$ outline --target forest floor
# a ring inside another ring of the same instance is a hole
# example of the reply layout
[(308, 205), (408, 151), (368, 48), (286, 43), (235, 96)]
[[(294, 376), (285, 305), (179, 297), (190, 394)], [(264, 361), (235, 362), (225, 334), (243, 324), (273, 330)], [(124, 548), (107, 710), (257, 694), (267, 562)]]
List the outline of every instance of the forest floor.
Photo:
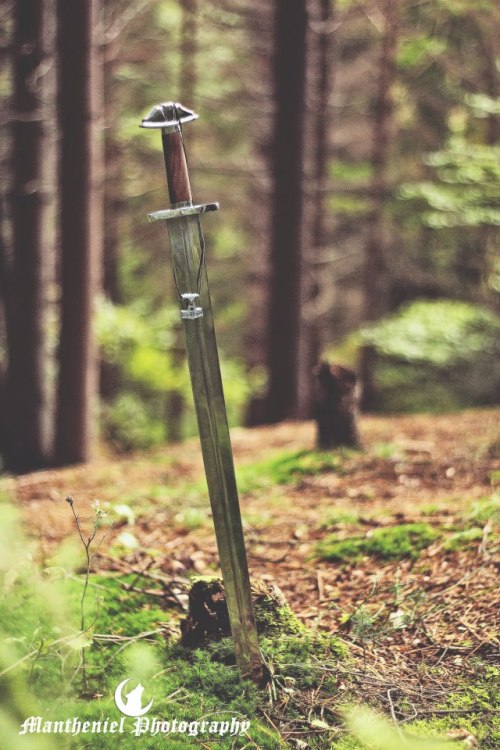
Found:
[[(290, 747), (307, 748), (310, 734), (330, 732), (330, 742), (336, 738), (337, 703), (353, 699), (380, 708), (398, 725), (419, 729), (419, 722), (471, 747), (494, 747), (495, 708), (490, 705), (490, 684), (483, 682), (498, 655), (498, 524), (500, 513), (500, 410), (485, 409), (440, 416), (424, 415), (361, 418), (362, 451), (315, 452), (313, 423), (285, 423), (275, 426), (232, 430), (251, 576), (263, 586), (278, 585), (296, 616), (312, 632), (332, 633), (348, 645), (349, 661), (335, 672), (336, 699), (321, 694), (321, 686), (309, 691), (309, 726), (287, 719), (286, 699), (275, 696), (267, 719)], [(179, 619), (186, 602), (186, 589), (193, 576), (218, 575), (217, 553), (197, 440), (155, 451), (118, 458), (105, 456), (89, 465), (5, 479), (1, 485), (20, 505), (24, 526), (42, 567), (56, 564), (77, 541), (75, 521), (65, 498), (71, 495), (83, 532), (95, 516), (95, 499), (107, 515), (95, 541), (105, 534), (93, 561), (100, 574), (133, 574), (131, 591), (145, 590), (166, 610), (171, 609)], [(473, 687), (473, 694), (464, 692), (465, 683)]]

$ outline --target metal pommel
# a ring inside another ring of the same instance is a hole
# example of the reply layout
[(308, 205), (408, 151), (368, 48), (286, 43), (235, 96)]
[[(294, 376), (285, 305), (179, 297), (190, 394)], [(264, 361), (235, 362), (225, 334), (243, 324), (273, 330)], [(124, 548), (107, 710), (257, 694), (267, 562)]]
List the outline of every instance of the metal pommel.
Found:
[(147, 116), (142, 121), (140, 127), (152, 129), (161, 129), (168, 132), (179, 130), (182, 124), (198, 119), (198, 115), (193, 111), (176, 102), (167, 102), (155, 106)]

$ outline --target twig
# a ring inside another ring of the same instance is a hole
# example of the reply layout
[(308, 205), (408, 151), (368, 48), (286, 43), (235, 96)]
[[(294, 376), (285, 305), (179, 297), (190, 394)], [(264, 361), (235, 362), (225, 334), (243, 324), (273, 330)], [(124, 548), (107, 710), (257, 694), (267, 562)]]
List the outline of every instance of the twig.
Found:
[[(86, 568), (84, 580), (84, 585), (80, 602), (80, 629), (83, 633), (85, 629), (85, 600), (89, 584), (91, 564), (101, 545), (113, 527), (113, 524), (105, 531), (97, 545), (96, 549), (91, 555), (90, 550), (91, 545), (97, 534), (99, 527), (99, 521), (104, 514), (98, 508), (95, 515), (93, 528), (86, 541), (84, 538), (79, 519), (74, 508), (74, 502), (71, 496), (67, 496), (66, 501), (70, 507), (75, 520), (79, 536), (85, 551), (86, 561)], [(70, 684), (75, 678), (81, 667), (82, 672), (84, 692), (88, 691), (85, 647), (82, 645), (81, 654), (81, 661), (71, 679)], [(95, 506), (97, 509), (100, 501), (95, 501)]]
[(94, 634), (93, 638), (96, 640), (106, 642), (116, 642), (114, 643), (129, 641), (134, 641), (142, 638), (146, 638), (163, 632), (163, 628), (158, 628), (151, 631), (146, 631), (141, 633), (134, 636), (124, 636), (109, 634)]
[[(483, 714), (500, 713), (500, 709), (488, 708), (481, 708), (477, 708), (463, 709), (429, 709), (418, 711), (418, 715), (450, 715), (457, 714), (455, 715), (478, 714)], [(411, 720), (416, 717), (410, 717)]]
[(324, 601), (325, 598), (324, 593), (325, 595), (324, 585), (323, 574), (321, 570), (317, 570), (317, 577), (318, 597), (320, 602)]
[(396, 729), (401, 739), (404, 739), (404, 735), (399, 725), (395, 712), (394, 704), (393, 703), (391, 693), (391, 689), (387, 689), (387, 696), (389, 704), (391, 716)]
[[(39, 653), (41, 647), (38, 647), (25, 655), (12, 664), (10, 665), (0, 672), (0, 678), (11, 671), (24, 662)], [(48, 649), (60, 644), (64, 645), (81, 637), (82, 633), (81, 631), (75, 635), (65, 636), (60, 638), (47, 644), (47, 649)], [(83, 632), (84, 633), (93, 628), (93, 624)]]

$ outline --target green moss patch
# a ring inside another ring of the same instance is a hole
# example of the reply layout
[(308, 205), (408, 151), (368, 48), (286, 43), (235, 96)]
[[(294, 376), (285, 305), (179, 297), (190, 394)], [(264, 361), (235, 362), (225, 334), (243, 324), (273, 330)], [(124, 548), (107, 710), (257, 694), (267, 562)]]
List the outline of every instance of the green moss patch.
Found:
[[(479, 663), (475, 677), (469, 682), (465, 682), (457, 687), (449, 696), (445, 704), (435, 706), (435, 713), (428, 718), (415, 720), (409, 726), (410, 731), (419, 736), (432, 734), (444, 736), (450, 731), (465, 730), (464, 734), (469, 733), (478, 741), (480, 748), (492, 749), (500, 747), (500, 726), (499, 717), (500, 695), (500, 668), (486, 663)], [(469, 743), (465, 747), (472, 747)]]
[(348, 455), (346, 451), (332, 452), (310, 451), (291, 452), (284, 453), (265, 461), (241, 468), (238, 472), (238, 485), (242, 493), (248, 492), (258, 488), (280, 484), (295, 484), (307, 477), (313, 476), (328, 472), (343, 472), (344, 457)]
[(458, 551), (477, 547), (483, 538), (483, 530), (478, 527), (472, 527), (472, 528), (457, 532), (451, 535), (443, 541), (442, 548), (446, 551)]
[(408, 558), (416, 559), (421, 551), (430, 545), (439, 536), (438, 532), (427, 523), (414, 523), (412, 524), (403, 524), (387, 528), (375, 529), (370, 536), (355, 536), (340, 540), (333, 535), (320, 542), (317, 546), (317, 553), (323, 560), (344, 562), (358, 559), (366, 554), (385, 560)]
[(490, 496), (480, 498), (476, 500), (471, 504), (470, 509), (467, 515), (467, 520), (481, 524), (485, 524), (489, 521), (498, 522), (500, 521), (500, 493), (495, 492)]

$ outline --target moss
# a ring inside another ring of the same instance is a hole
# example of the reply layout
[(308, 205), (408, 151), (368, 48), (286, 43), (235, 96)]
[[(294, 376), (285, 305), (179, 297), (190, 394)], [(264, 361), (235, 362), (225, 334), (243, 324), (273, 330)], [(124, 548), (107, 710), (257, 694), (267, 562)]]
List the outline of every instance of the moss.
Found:
[(422, 515), (426, 516), (430, 516), (440, 514), (442, 510), (442, 506), (436, 503), (427, 503), (420, 506), (420, 511)]
[(451, 730), (464, 729), (475, 737), (479, 742), (479, 747), (489, 750), (500, 746), (500, 728), (498, 720), (498, 708), (500, 700), (500, 668), (486, 664), (481, 663), (476, 673), (476, 677), (472, 681), (464, 682), (448, 696), (446, 703), (436, 706), (436, 712), (444, 712), (443, 716), (434, 716), (425, 720), (412, 721), (409, 727), (412, 732), (418, 735), (438, 734), (442, 735)]
[(498, 521), (500, 520), (500, 494), (496, 492), (489, 496), (480, 498), (472, 503), (469, 511), (467, 515), (467, 520), (468, 520), (482, 524), (486, 524), (489, 520)]
[(344, 457), (349, 453), (345, 451), (333, 452), (309, 451), (290, 452), (284, 453), (262, 462), (241, 468), (238, 472), (238, 485), (242, 493), (252, 491), (257, 488), (279, 484), (292, 484), (300, 482), (304, 477), (313, 476), (327, 472), (342, 472)]
[[(126, 677), (140, 679), (155, 704), (155, 715), (189, 721), (200, 720), (208, 715), (220, 720), (233, 716), (252, 719), (248, 736), (218, 738), (217, 746), (228, 750), (253, 743), (265, 750), (275, 750), (283, 746), (278, 734), (259, 717), (259, 692), (254, 684), (241, 678), (236, 668), (223, 662), (205, 649), (186, 650), (159, 632), (134, 643), (134, 637), (155, 630), (163, 622), (170, 620), (171, 630), (176, 631), (175, 620), (169, 612), (161, 609), (156, 598), (124, 591), (121, 584), (130, 577), (91, 576), (87, 605), (87, 624), (95, 621), (85, 650), (88, 690), (81, 696), (82, 676), (80, 650), (56, 649), (46, 645), (36, 659), (25, 660), (16, 671), (20, 684), (9, 683), (9, 687), (32, 697), (35, 707), (29, 710), (52, 720), (78, 715), (83, 721), (109, 717), (120, 718), (112, 697), (117, 684)], [(47, 644), (59, 636), (62, 623), (58, 623), (51, 608), (44, 611), (25, 581), (22, 588), (13, 587), (6, 603), (9, 617), (2, 619), (3, 635), (19, 639), (19, 651), (26, 653), (44, 637)], [(80, 579), (62, 578), (51, 583), (66, 604), (66, 625), (78, 631), (79, 603), (83, 585)], [(183, 748), (196, 741), (179, 735), (146, 737), (148, 748)], [(92, 747), (96, 750), (110, 750), (117, 745), (115, 735), (92, 735)], [(59, 738), (61, 747), (81, 748), (89, 738)], [(120, 737), (120, 748), (132, 750), (140, 740), (128, 733)], [(94, 632), (117, 636), (116, 640), (93, 637)], [(20, 654), (14, 653), (9, 657), (9, 663), (17, 660)], [(232, 642), (227, 638), (226, 650)], [(98, 696), (88, 701), (88, 695)], [(35, 600), (38, 608), (32, 611)], [(96, 593), (101, 599), (96, 604)]]
[(442, 548), (446, 551), (455, 551), (469, 549), (477, 547), (479, 542), (483, 539), (483, 530), (478, 527), (472, 527), (472, 528), (457, 532), (451, 535), (443, 541)]
[(351, 560), (355, 560), (361, 557), (365, 550), (365, 538), (360, 536), (356, 537), (352, 537), (342, 540), (337, 540), (334, 535), (318, 543), (316, 549), (319, 556), (323, 559), (329, 561), (336, 561), (343, 562)]
[(328, 515), (321, 524), (320, 529), (327, 529), (341, 524), (348, 525), (357, 525), (359, 521), (360, 515), (358, 511), (351, 509), (338, 508), (328, 512)]
[(347, 561), (359, 558), (364, 555), (371, 555), (380, 559), (399, 559), (407, 557), (416, 559), (420, 551), (430, 545), (438, 536), (438, 532), (427, 523), (415, 523), (413, 524), (403, 524), (388, 528), (375, 529), (370, 536), (356, 536), (345, 539), (339, 540), (334, 536), (329, 537), (317, 544), (317, 551), (320, 557), (329, 561)]
[[(482, 662), (477, 665), (476, 677), (457, 686), (444, 703), (435, 705), (426, 705), (423, 709), (428, 716), (407, 723), (402, 727), (405, 733), (404, 747), (408, 750), (418, 750), (423, 747), (429, 750), (443, 750), (447, 747), (458, 748), (478, 747), (484, 750), (492, 750), (500, 746), (500, 735), (498, 721), (498, 709), (500, 669)], [(349, 713), (348, 727), (351, 731), (344, 734), (331, 745), (331, 750), (364, 750), (368, 747), (387, 750), (400, 750), (401, 740), (388, 721), (359, 705)], [(450, 741), (449, 732), (456, 732), (463, 729), (464, 739), (470, 734), (478, 743)], [(410, 714), (414, 706), (408, 705), (404, 708)], [(398, 707), (402, 709), (404, 703), (400, 702)]]
[(208, 507), (202, 508), (191, 507), (181, 511), (174, 516), (175, 527), (181, 531), (190, 531), (209, 526), (211, 522), (209, 516), (209, 512)]
[(269, 636), (276, 634), (277, 636), (285, 634), (292, 635), (298, 635), (305, 632), (305, 627), (297, 618), (284, 598), (278, 598), (265, 590), (254, 592), (253, 598), (256, 622), (259, 633)]

